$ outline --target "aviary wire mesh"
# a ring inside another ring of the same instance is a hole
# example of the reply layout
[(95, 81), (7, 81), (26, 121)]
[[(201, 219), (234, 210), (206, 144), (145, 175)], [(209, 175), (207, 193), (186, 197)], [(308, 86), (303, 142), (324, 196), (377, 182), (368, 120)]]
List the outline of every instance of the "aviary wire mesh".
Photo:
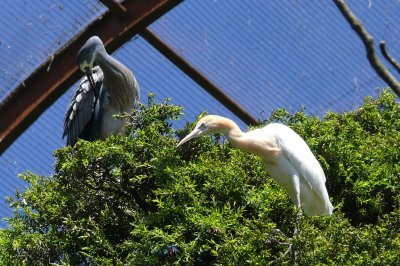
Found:
[[(329, 109), (340, 112), (354, 109), (361, 104), (365, 96), (377, 94), (376, 88), (386, 86), (371, 68), (365, 56), (365, 48), (331, 1), (274, 1), (254, 0), (248, 1), (186, 0), (149, 27), (207, 77), (259, 119), (266, 119), (275, 108), (285, 108), (292, 112), (298, 111), (304, 105), (307, 114), (321, 116)], [(57, 1), (53, 0), (33, 1), (7, 1), (0, 2), (0, 101), (4, 98), (42, 63), (91, 22), (107, 10), (100, 2), (93, 0)], [(143, 39), (139, 37), (131, 40), (112, 55), (132, 69), (138, 80), (141, 88), (141, 101), (146, 101), (148, 92), (155, 93), (159, 101), (167, 97), (174, 103), (184, 106), (186, 117), (173, 125), (181, 128), (186, 121), (193, 121), (201, 111), (227, 116), (235, 120), (244, 130), (246, 126)], [(74, 88), (71, 88), (35, 121), (0, 157), (0, 218), (11, 216), (10, 210), (4, 199), (5, 195), (13, 195), (16, 188), (23, 189), (25, 185), (16, 175), (29, 170), (38, 174), (51, 175), (54, 163), (53, 152), (65, 144), (61, 139), (64, 114)], [(394, 58), (400, 59), (400, 1), (350, 1), (349, 6), (375, 38), (376, 42), (384, 39)], [(0, 226), (6, 226), (5, 222), (0, 221)]]

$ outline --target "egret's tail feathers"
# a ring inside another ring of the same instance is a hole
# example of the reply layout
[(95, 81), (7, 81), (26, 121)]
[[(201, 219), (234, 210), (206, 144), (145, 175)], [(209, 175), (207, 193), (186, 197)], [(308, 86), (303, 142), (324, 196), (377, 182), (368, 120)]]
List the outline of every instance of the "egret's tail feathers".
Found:
[(334, 208), (329, 200), (323, 201), (318, 200), (318, 201), (306, 203), (303, 204), (303, 207), (306, 215), (311, 216), (315, 216), (326, 215), (331, 216), (333, 212)]

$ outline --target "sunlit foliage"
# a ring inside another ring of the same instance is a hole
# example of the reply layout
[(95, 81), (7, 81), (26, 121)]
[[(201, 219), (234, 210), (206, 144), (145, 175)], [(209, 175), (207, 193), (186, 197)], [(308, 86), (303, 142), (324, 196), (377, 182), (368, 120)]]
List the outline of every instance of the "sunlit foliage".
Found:
[(66, 147), (54, 152), (57, 159), (53, 176), (38, 176), (28, 172), (20, 177), (31, 186), (22, 193), (17, 193), (9, 202), (15, 208), (14, 216), (8, 220), (10, 228), (0, 230), (0, 265), (28, 264), (45, 265), (51, 264), (140, 265), (292, 265), (296, 263), (303, 265), (400, 265), (400, 146), (400, 106), (389, 91), (384, 91), (377, 100), (368, 97), (360, 109), (343, 114), (329, 113), (322, 119), (306, 116), (303, 111), (291, 115), (284, 110), (276, 110), (267, 122), (281, 122), (290, 126), (304, 138), (320, 162), (327, 176), (327, 188), (335, 208), (333, 217), (303, 217), (300, 221), (299, 235), (292, 237), (296, 211), (288, 196), (266, 172), (261, 159), (232, 147), (220, 135), (196, 139), (176, 149), (177, 140), (192, 130), (193, 124), (188, 124), (184, 130), (176, 131), (171, 126), (171, 121), (180, 117), (182, 109), (167, 102), (157, 104), (151, 95), (147, 104), (131, 115), (125, 134), (94, 142), (79, 141), (75, 148)]

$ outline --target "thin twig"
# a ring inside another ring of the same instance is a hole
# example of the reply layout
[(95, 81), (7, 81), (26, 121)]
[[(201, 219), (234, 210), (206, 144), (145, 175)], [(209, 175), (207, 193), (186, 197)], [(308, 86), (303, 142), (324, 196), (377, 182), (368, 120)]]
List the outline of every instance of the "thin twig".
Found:
[(285, 252), (281, 257), (282, 258), (286, 256), (291, 250), (292, 246), (292, 244), (290, 244), (288, 248)]
[(381, 41), (379, 45), (382, 55), (384, 56), (386, 60), (388, 60), (391, 65), (396, 69), (399, 74), (400, 72), (400, 64), (388, 53), (386, 49), (386, 45), (384, 41)]
[(270, 264), (267, 265), (275, 265), (285, 257), (290, 252), (292, 248), (292, 244), (289, 244), (289, 246), (285, 252), (278, 258), (268, 263)]
[[(285, 238), (289, 239), (289, 243), (282, 242), (273, 237), (270, 238), (280, 245), (288, 246), (285, 252), (278, 258), (270, 262), (268, 265), (276, 265), (276, 263), (282, 260), (288, 254), (289, 254), (292, 249), (293, 245), (294, 244), (290, 242), (294, 239), (290, 238), (288, 238), (282, 231), (278, 229), (274, 229), (274, 231), (275, 231)], [(298, 265), (297, 258), (297, 254), (298, 253), (294, 252), (295, 260), (295, 265)]]
[(52, 54), (50, 60), (50, 61), (47, 68), (47, 72), (49, 72), (53, 61), (54, 59), (54, 54)]
[(370, 35), (361, 22), (351, 11), (344, 0), (333, 0), (336, 5), (342, 14), (346, 19), (354, 31), (358, 34), (365, 46), (367, 54), (367, 57), (371, 65), (375, 70), (380, 77), (387, 83), (396, 94), (400, 97), (400, 83), (396, 79), (379, 59), (375, 51), (374, 44), (374, 38)]

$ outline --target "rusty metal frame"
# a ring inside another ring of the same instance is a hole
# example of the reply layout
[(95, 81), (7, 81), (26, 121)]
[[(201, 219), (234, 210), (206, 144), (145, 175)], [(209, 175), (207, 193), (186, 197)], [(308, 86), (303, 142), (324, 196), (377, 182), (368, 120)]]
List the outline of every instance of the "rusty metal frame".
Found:
[(127, 14), (126, 9), (123, 5), (115, 0), (100, 0), (111, 12), (118, 16), (123, 18), (127, 18)]
[[(171, 9), (183, 1), (181, 0), (144, 0), (126, 1), (118, 8), (113, 0), (104, 0), (103, 3), (107, 3), (114, 6), (114, 12), (121, 12), (122, 16), (116, 15), (111, 11), (107, 11), (103, 17), (96, 20), (85, 29), (80, 35), (75, 38), (40, 66), (21, 84), (8, 95), (0, 104), (0, 155), (11, 145), (13, 141), (27, 129), (46, 109), (83, 75), (79, 72), (75, 61), (76, 55), (80, 48), (89, 37), (96, 35), (102, 39), (108, 51), (112, 52)], [(122, 8), (123, 7), (121, 11), (115, 11)]]

